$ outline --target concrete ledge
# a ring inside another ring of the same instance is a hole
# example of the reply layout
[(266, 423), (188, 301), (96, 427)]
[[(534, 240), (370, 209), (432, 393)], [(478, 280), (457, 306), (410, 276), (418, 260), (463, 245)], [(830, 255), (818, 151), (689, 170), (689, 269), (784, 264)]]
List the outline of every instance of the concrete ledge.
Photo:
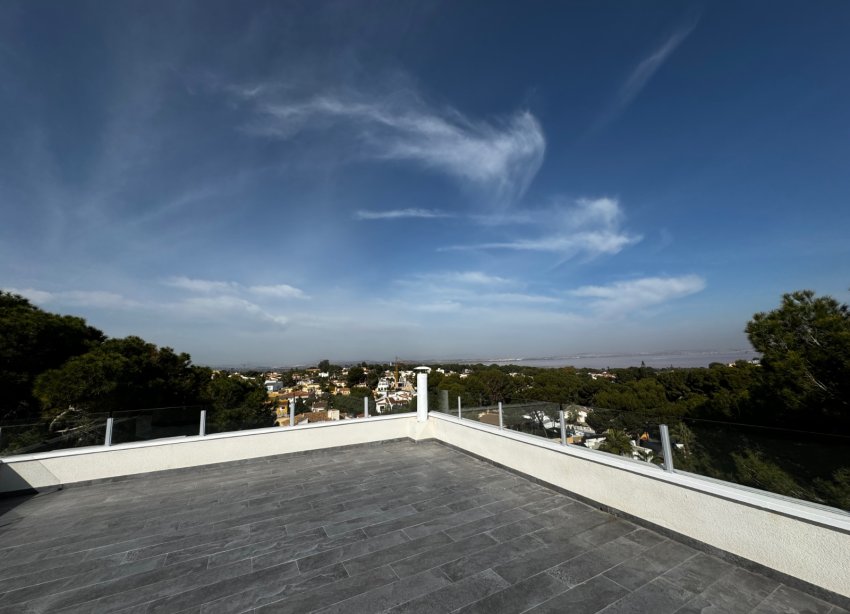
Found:
[(399, 439), (418, 439), (425, 435), (430, 423), (418, 423), (414, 414), (396, 414), (365, 419), (310, 424), (289, 428), (281, 427), (216, 434), (203, 437), (174, 438), (124, 444), (108, 447), (100, 446), (7, 457), (0, 462), (0, 493), (24, 492), (59, 486), (120, 478), (132, 475), (226, 463), (322, 449)]
[(656, 528), (730, 554), (845, 598), (850, 598), (850, 576), (847, 571), (850, 563), (850, 516), (839, 511), (785, 499), (686, 474), (669, 473), (648, 464), (572, 446), (562, 446), (544, 439), (432, 412), (433, 436), (439, 441), (578, 497), (599, 507), (650, 523)]

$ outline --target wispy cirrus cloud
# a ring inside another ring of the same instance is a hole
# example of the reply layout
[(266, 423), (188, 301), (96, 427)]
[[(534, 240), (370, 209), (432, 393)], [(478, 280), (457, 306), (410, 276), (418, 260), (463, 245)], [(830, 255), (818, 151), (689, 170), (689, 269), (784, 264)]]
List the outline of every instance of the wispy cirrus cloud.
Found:
[[(218, 296), (208, 296), (190, 297), (174, 303), (171, 307), (182, 315), (196, 318), (201, 317), (212, 320), (218, 321), (224, 318), (230, 319), (247, 317), (280, 326), (286, 326), (289, 322), (289, 318), (283, 315), (270, 313), (255, 303), (235, 296), (220, 295)], [(239, 325), (237, 320), (233, 325)]]
[(571, 205), (559, 205), (553, 208), (538, 211), (534, 217), (535, 221), (531, 223), (541, 227), (542, 231), (531, 236), (467, 245), (449, 246), (443, 250), (506, 250), (544, 252), (558, 255), (562, 261), (579, 256), (593, 258), (604, 255), (613, 255), (642, 240), (642, 236), (623, 229), (624, 214), (618, 200), (610, 198), (580, 199)]
[(470, 118), (452, 108), (437, 108), (428, 104), (408, 88), (389, 96), (350, 91), (323, 93), (297, 100), (281, 99), (275, 88), (254, 86), (239, 97), (252, 105), (256, 113), (248, 131), (274, 139), (289, 139), (300, 133), (322, 129), (336, 128), (357, 142), (363, 156), (374, 159), (407, 162), (450, 176), (461, 183), (484, 191), (493, 202), (510, 203), (521, 197), (541, 166), (547, 144), (541, 125), (529, 111), (522, 110), (505, 117), (488, 121)]
[(305, 299), (310, 297), (300, 289), (287, 284), (277, 284), (275, 285), (258, 285), (248, 287), (248, 291), (254, 294), (261, 296), (284, 298), (288, 298)]
[(55, 304), (76, 307), (87, 307), (104, 309), (129, 308), (140, 306), (139, 302), (114, 292), (95, 290), (46, 291), (33, 288), (10, 288), (6, 290), (24, 297), (39, 305)]
[(479, 271), (444, 271), (418, 274), (395, 281), (396, 287), (401, 289), (394, 299), (414, 310), (436, 312), (489, 309), (496, 306), (515, 305), (542, 306), (563, 303), (560, 297), (526, 291), (524, 285), (516, 280)]
[(310, 297), (303, 290), (288, 284), (255, 285), (246, 286), (237, 282), (229, 281), (198, 279), (181, 276), (174, 276), (162, 282), (166, 285), (191, 292), (210, 294), (240, 294), (249, 293), (259, 296), (279, 298), (288, 298), (305, 299)]
[(640, 61), (620, 88), (616, 106), (618, 110), (626, 107), (635, 99), (656, 72), (679, 46), (690, 34), (697, 25), (697, 19), (691, 21), (681, 25), (668, 37), (662, 45)]
[(238, 285), (232, 282), (209, 280), (190, 278), (183, 276), (176, 276), (163, 281), (166, 285), (189, 291), (206, 293), (215, 292), (228, 292), (236, 289)]
[[(8, 292), (21, 295), (39, 305), (61, 309), (66, 307), (114, 311), (121, 310), (139, 317), (149, 317), (153, 313), (168, 318), (179, 317), (220, 322), (236, 328), (249, 323), (270, 323), (281, 326), (289, 324), (289, 317), (275, 313), (249, 300), (233, 294), (211, 293), (207, 289), (223, 287), (214, 285), (188, 284), (198, 295), (172, 300), (137, 300), (114, 292), (81, 290), (48, 291), (31, 288), (7, 288)], [(282, 292), (279, 286), (273, 287), (256, 286), (248, 290), (255, 292), (259, 289), (276, 288), (278, 292)], [(297, 294), (301, 292), (289, 286)]]
[(410, 208), (405, 209), (385, 210), (381, 211), (369, 210), (358, 210), (354, 215), (354, 219), (359, 220), (388, 220), (412, 218), (431, 219), (455, 217), (454, 215), (444, 211), (433, 209)]
[(617, 118), (637, 97), (661, 67), (694, 30), (699, 20), (699, 14), (679, 25), (662, 44), (640, 60), (630, 73), (619, 89), (614, 100), (603, 114), (592, 126), (590, 130), (592, 132), (601, 128)]
[(570, 292), (571, 296), (591, 299), (590, 308), (600, 314), (608, 316), (621, 315), (660, 305), (669, 301), (700, 292), (706, 287), (706, 280), (700, 276), (691, 274), (682, 276), (669, 277), (650, 277), (616, 282), (605, 285), (595, 285), (583, 286)]

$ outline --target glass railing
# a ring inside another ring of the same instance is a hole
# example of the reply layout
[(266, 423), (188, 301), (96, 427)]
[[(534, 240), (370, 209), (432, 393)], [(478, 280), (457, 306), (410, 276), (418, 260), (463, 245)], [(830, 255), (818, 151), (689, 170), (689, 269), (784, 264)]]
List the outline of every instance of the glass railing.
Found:
[(162, 408), (114, 411), (111, 415), (113, 420), (110, 444), (118, 444), (157, 439), (192, 436), (199, 434), (199, 419), (202, 406), (178, 406)]
[(78, 447), (103, 445), (105, 441), (108, 414), (96, 413), (70, 417), (49, 422), (29, 423), (11, 423), (0, 426), (0, 457), (13, 455), (46, 452)]
[[(508, 429), (568, 445), (574, 445), (655, 465), (672, 471), (716, 479), (850, 512), (850, 436), (797, 429), (771, 427), (683, 417), (671, 413), (616, 410), (527, 400), (465, 408), (455, 396), (453, 408), (440, 401), (442, 394), (438, 390), (435, 411), (485, 424), (497, 429)], [(665, 455), (665, 429), (669, 453)]]
[(809, 430), (801, 423), (795, 428), (779, 428), (723, 421), (682, 418), (677, 422), (670, 425), (671, 438), (674, 442), (674, 464), (677, 470), (726, 481), (802, 500), (850, 511), (850, 436)]
[(113, 411), (108, 413), (77, 412), (51, 422), (7, 423), (0, 424), (0, 457), (78, 447), (112, 445), (153, 440), (245, 431), (273, 427), (289, 427), (291, 422), (296, 426), (326, 422), (342, 421), (415, 411), (415, 402), (401, 402), (397, 399), (383, 399), (348, 397), (339, 396), (322, 399), (299, 399), (292, 408), (286, 399), (264, 407), (219, 408), (202, 406), (182, 406)]

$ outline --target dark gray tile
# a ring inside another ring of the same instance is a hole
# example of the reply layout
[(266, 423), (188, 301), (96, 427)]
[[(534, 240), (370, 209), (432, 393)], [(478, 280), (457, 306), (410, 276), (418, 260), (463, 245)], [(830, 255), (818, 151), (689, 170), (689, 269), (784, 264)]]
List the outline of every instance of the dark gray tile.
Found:
[(671, 614), (676, 611), (694, 595), (690, 592), (662, 578), (656, 578), (655, 580), (622, 598), (606, 608), (600, 611), (600, 614), (645, 614), (649, 612), (656, 614)]
[(594, 614), (628, 594), (628, 590), (603, 576), (599, 575), (556, 596), (529, 611), (534, 614), (561, 614), (565, 612), (572, 614)]
[(297, 559), (299, 569), (302, 573), (327, 566), (334, 563), (342, 562), (374, 552), (378, 552), (392, 547), (406, 544), (410, 542), (402, 530), (386, 534), (357, 541), (334, 549)]
[(398, 578), (387, 565), (370, 570), (362, 574), (331, 583), (314, 590), (291, 596), (283, 596), (253, 610), (256, 614), (283, 613), (292, 613), (297, 614), (314, 611), (337, 603), (398, 580)]
[(510, 585), (490, 568), (482, 572), (465, 578), (455, 583), (402, 604), (390, 610), (391, 614), (414, 614), (437, 613), (442, 614), (452, 612), (466, 605), (482, 599), (509, 586)]
[(628, 560), (640, 551), (643, 547), (623, 537), (586, 552), (568, 560), (548, 570), (549, 574), (557, 578), (569, 587), (576, 586), (597, 575), (611, 569), (624, 560)]
[(513, 584), (538, 573), (544, 571), (576, 557), (592, 549), (590, 545), (577, 538), (570, 540), (563, 540), (549, 544), (539, 549), (518, 557), (511, 561), (497, 565), (492, 569), (509, 583)]
[(492, 546), (497, 542), (486, 534), (482, 533), (468, 538), (429, 550), (423, 552), (414, 556), (397, 561), (391, 565), (395, 573), (400, 577), (404, 577), (456, 560), (473, 552)]
[(777, 582), (739, 568), (735, 568), (683, 606), (679, 611), (683, 614), (730, 614), (747, 613), (757, 606), (780, 585)]
[[(201, 614), (237, 614), (283, 599), (289, 599), (333, 584), (349, 577), (341, 563), (300, 575), (288, 575), (277, 578), (269, 579), (267, 575), (268, 570), (264, 570), (242, 580), (238, 586), (232, 586), (220, 591), (221, 595), (217, 600), (211, 600), (208, 595), (197, 595), (191, 603), (202, 602)], [(179, 610), (171, 605), (162, 612)], [(218, 589), (220, 585), (214, 585), (206, 589)], [(155, 610), (151, 607), (150, 614), (155, 614)]]
[[(826, 614), (848, 614), (839, 608), (676, 543), (513, 474), (437, 444), (395, 442), (385, 445), (326, 451), (176, 471), (65, 489), (19, 502), (0, 530), (0, 614), (31, 612), (81, 613), (171, 611), (195, 614), (251, 610), (306, 612), (323, 608), (335, 611), (453, 612), (459, 608), (492, 613), (525, 609), (579, 611), (596, 607), (668, 609), (693, 593), (680, 612), (810, 611)], [(303, 466), (311, 466), (309, 479), (304, 479)], [(636, 590), (610, 603), (631, 586)]]
[[(266, 587), (272, 587), (276, 590), (286, 590), (307, 580), (312, 579), (299, 576), (296, 562), (290, 562), (271, 568), (240, 576), (223, 579), (217, 582), (155, 600), (150, 604), (148, 611), (152, 614), (181, 611), (186, 608), (211, 603), (218, 604), (223, 599), (234, 605), (240, 605), (246, 602), (246, 592), (259, 593)], [(346, 575), (341, 566), (331, 571), (342, 578)], [(250, 597), (252, 604), (255, 597)]]
[(468, 520), (464, 523), (446, 530), (446, 534), (454, 540), (459, 540), (478, 533), (494, 529), (505, 525), (532, 517), (532, 513), (517, 507), (513, 507), (502, 511), (498, 511), (474, 521)]
[(543, 545), (542, 541), (532, 535), (527, 534), (510, 541), (497, 544), (477, 551), (441, 566), (441, 570), (454, 582), (489, 568), (506, 563), (524, 554), (540, 549)]
[(662, 577), (693, 593), (700, 593), (724, 575), (733, 569), (732, 565), (712, 556), (702, 553), (697, 553), (696, 555), (665, 573)]
[(449, 537), (441, 533), (432, 535), (351, 559), (344, 563), (351, 576), (360, 574), (372, 569), (411, 557), (419, 553), (427, 551), (453, 543)]
[(576, 536), (593, 545), (599, 546), (618, 538), (631, 533), (636, 529), (635, 525), (626, 521), (610, 517), (605, 522), (587, 530), (576, 534)]
[(411, 539), (414, 539), (455, 528), (466, 523), (493, 516), (493, 514), (482, 507), (479, 507), (447, 515), (424, 523), (405, 528), (404, 531)]
[(794, 589), (781, 585), (753, 610), (753, 614), (831, 614), (832, 606), (818, 599)]
[[(507, 541), (525, 533), (529, 533), (544, 529), (568, 529), (570, 519), (574, 517), (571, 508), (573, 504), (568, 504), (525, 519), (519, 520), (492, 530), (488, 532), (492, 537), (499, 541)], [(599, 522), (604, 522), (605, 518), (601, 518)]]
[(680, 543), (667, 540), (647, 550), (641, 555), (626, 561), (605, 573), (606, 576), (630, 590), (634, 590), (682, 563), (696, 554), (695, 550)]
[(327, 608), (320, 610), (320, 614), (349, 614), (355, 612), (383, 612), (398, 605), (439, 589), (451, 583), (444, 575), (436, 570), (428, 570), (418, 574), (397, 580), (356, 596), (337, 603)]
[(462, 608), (459, 612), (466, 614), (492, 614), (496, 612), (523, 612), (567, 590), (569, 587), (545, 572), (531, 577)]

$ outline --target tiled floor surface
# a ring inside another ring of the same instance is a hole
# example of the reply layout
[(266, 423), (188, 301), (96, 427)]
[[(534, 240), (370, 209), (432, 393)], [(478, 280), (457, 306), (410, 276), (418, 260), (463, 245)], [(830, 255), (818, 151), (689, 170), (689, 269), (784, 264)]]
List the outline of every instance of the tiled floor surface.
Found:
[(392, 443), (311, 453), (288, 458), (142, 477), (111, 483), (75, 487), (26, 499), (0, 500), (0, 614), (39, 612), (209, 613), (218, 612), (416, 612), (653, 613), (733, 612), (847, 614), (844, 610), (592, 508), (505, 471), (435, 443)]

